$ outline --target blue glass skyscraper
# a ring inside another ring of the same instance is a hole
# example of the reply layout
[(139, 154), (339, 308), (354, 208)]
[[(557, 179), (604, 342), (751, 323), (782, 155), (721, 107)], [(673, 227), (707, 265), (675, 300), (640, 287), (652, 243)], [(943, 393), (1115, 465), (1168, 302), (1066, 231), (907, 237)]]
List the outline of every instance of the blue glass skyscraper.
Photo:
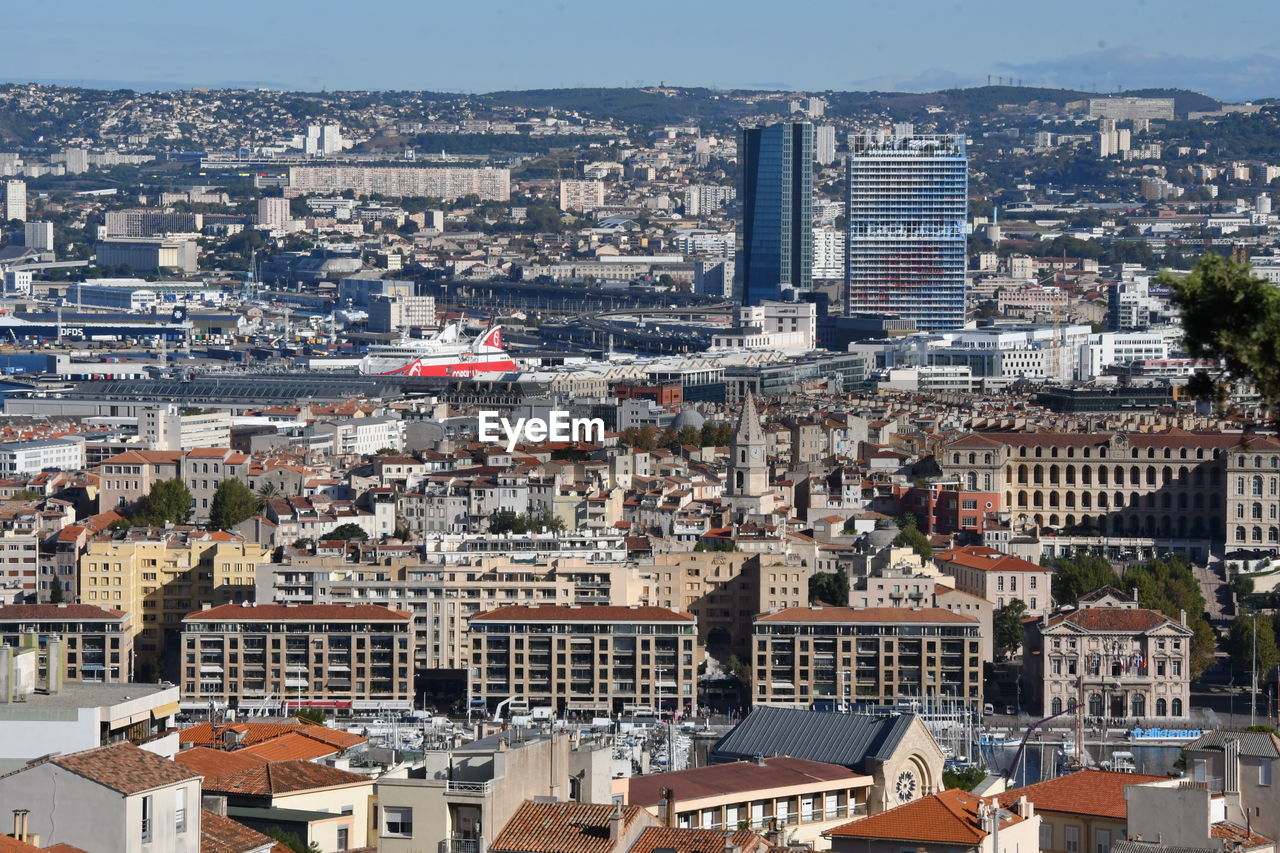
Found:
[(919, 329), (940, 330), (962, 328), (965, 316), (965, 282), (967, 187), (967, 157), (964, 137), (950, 135), (880, 134), (851, 136), (847, 170), (846, 313), (892, 316), (913, 320)]
[(742, 248), (737, 266), (741, 273), (741, 301), (745, 306), (777, 298), (781, 288), (811, 290), (813, 257), (812, 230), (814, 131), (812, 123), (788, 121), (743, 129), (739, 155), (742, 166), (742, 187), (739, 195), (743, 209)]

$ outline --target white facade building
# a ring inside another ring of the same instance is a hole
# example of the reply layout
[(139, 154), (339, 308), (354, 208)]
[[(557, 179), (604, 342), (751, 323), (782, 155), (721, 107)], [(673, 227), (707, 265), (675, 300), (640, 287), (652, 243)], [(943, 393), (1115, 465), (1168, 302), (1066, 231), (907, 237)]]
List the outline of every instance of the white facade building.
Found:
[(26, 183), (21, 180), (8, 180), (5, 184), (5, 215), (7, 220), (19, 220), (25, 222), (27, 218), (27, 192)]
[(275, 228), (283, 227), (291, 218), (290, 200), (282, 197), (264, 197), (258, 200), (257, 220), (259, 225)]
[(812, 275), (814, 279), (842, 280), (844, 276), (846, 236), (844, 232), (833, 227), (823, 227), (813, 229), (813, 247), (814, 255)]
[(1169, 343), (1163, 334), (1155, 332), (1106, 332), (1090, 335), (1088, 346), (1081, 349), (1080, 378), (1086, 380), (1101, 375), (1107, 366), (1147, 360), (1166, 360), (1169, 356)]
[(24, 228), (24, 241), (27, 248), (43, 252), (54, 250), (54, 228), (52, 222), (26, 222)]
[(0, 476), (10, 476), (36, 473), (48, 469), (73, 471), (84, 469), (86, 461), (85, 441), (80, 438), (49, 438), (0, 443)]

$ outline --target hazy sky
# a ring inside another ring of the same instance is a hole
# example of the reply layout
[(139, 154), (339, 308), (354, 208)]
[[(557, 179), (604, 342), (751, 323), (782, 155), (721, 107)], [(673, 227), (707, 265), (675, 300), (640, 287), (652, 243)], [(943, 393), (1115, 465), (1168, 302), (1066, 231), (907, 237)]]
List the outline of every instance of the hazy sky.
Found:
[(60, 0), (55, 3), (9, 4), (4, 20), (9, 37), (0, 59), (0, 80), (102, 84), (149, 88), (195, 85), (261, 85), (299, 89), (427, 89), (461, 91), (667, 83), (724, 87), (923, 90), (985, 83), (989, 73), (1033, 84), (1111, 91), (1119, 87), (1179, 86), (1232, 100), (1280, 95), (1280, 11), (1274, 0), (1240, 0), (1227, 8), (1202, 0), (1077, 0), (1069, 3), (999, 0), (875, 2), (864, 0), (648, 0), (634, 3), (576, 0), (418, 0), (311, 0), (219, 0), (213, 3)]

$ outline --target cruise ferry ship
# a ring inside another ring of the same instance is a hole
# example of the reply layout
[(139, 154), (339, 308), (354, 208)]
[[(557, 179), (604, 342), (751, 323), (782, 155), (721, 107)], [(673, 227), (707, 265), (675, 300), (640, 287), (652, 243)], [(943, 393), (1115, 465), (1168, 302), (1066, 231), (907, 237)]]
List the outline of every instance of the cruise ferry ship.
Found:
[(465, 340), (460, 323), (450, 323), (430, 337), (422, 340), (406, 339), (395, 344), (371, 346), (360, 363), (359, 370), (363, 375), (386, 376), (441, 377), (466, 376), (517, 371), (521, 368), (502, 347), (501, 326), (495, 326), (483, 332), (469, 343)]

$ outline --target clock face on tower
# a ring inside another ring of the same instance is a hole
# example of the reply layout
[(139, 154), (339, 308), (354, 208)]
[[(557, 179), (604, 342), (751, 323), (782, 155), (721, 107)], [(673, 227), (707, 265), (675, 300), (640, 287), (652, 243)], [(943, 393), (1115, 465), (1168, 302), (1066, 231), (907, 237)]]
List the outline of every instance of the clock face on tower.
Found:
[(899, 802), (904, 803), (911, 801), (916, 796), (917, 790), (917, 781), (914, 773), (910, 770), (904, 770), (898, 775), (895, 786), (895, 793)]
[(751, 450), (751, 458), (754, 460), (759, 460), (761, 455), (761, 449), (758, 447), (753, 447)]

